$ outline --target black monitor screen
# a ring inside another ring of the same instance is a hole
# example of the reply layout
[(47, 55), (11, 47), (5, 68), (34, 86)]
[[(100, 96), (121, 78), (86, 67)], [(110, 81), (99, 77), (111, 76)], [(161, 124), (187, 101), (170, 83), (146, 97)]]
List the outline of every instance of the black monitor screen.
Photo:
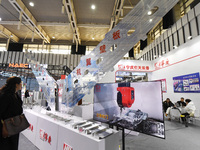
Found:
[(164, 116), (163, 113), (162, 102), (161, 81), (152, 81), (154, 82), (149, 82), (115, 83), (106, 83), (96, 84), (94, 90), (94, 114), (93, 118), (98, 121), (115, 125), (126, 128), (127, 129), (136, 131), (162, 138), (165, 138)]

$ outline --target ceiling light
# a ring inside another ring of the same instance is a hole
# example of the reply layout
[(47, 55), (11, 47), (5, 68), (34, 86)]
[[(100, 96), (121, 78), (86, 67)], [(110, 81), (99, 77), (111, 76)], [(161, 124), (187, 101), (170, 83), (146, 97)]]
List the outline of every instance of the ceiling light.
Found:
[(95, 5), (91, 5), (91, 9), (95, 9), (96, 8)]
[(55, 36), (51, 37), (54, 39), (55, 39)]
[(91, 39), (94, 40), (94, 37)]
[(188, 36), (188, 40), (192, 39), (192, 36)]
[(32, 2), (31, 2), (28, 4), (32, 7), (34, 7), (34, 3)]
[(149, 22), (152, 22), (153, 20), (154, 19), (149, 19)]
[(13, 35), (10, 35), (10, 37), (13, 37)]
[(174, 49), (178, 48), (175, 44), (173, 47)]
[(152, 13), (152, 11), (148, 11), (148, 13), (146, 14), (151, 15)]
[(0, 18), (0, 20), (1, 22), (2, 18)]

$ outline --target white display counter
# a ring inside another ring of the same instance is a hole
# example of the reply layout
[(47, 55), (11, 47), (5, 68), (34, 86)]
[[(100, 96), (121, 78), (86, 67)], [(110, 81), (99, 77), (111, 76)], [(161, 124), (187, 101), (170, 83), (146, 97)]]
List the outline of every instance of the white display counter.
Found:
[(83, 132), (79, 132), (79, 130), (77, 129), (72, 128), (71, 124), (75, 122), (82, 121), (83, 119), (79, 117), (71, 116), (67, 114), (63, 114), (56, 112), (55, 112), (57, 116), (60, 116), (67, 119), (71, 119), (72, 121), (70, 123), (66, 123), (63, 121), (58, 120), (47, 115), (46, 111), (42, 110), (42, 114), (41, 112), (36, 112), (32, 110), (28, 109), (27, 108), (24, 112), (30, 124), (30, 127), (26, 130), (22, 132), (33, 144), (41, 150), (67, 150), (65, 149), (74, 150), (118, 150), (119, 144), (119, 132), (115, 130), (112, 130), (113, 134), (103, 139), (100, 139), (96, 138), (90, 134), (90, 135), (87, 134)]

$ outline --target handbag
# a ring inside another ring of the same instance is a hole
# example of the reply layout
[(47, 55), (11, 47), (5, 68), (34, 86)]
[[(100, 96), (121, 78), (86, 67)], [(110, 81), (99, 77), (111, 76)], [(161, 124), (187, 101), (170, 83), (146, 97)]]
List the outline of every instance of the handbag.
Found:
[(5, 138), (6, 138), (19, 133), (29, 127), (30, 125), (26, 118), (24, 114), (22, 114), (20, 115), (6, 119), (3, 121), (2, 119), (2, 126), (3, 124), (2, 131), (2, 137)]

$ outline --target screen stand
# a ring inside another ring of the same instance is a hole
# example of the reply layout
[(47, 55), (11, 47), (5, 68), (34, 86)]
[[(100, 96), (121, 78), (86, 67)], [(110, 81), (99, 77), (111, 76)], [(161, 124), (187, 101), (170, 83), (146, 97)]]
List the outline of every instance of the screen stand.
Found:
[[(117, 130), (121, 130), (122, 132), (122, 150), (125, 150), (125, 128), (121, 126), (117, 125), (116, 124)], [(113, 128), (113, 124), (109, 124), (109, 128)], [(120, 150), (121, 150), (121, 149), (120, 148)]]

